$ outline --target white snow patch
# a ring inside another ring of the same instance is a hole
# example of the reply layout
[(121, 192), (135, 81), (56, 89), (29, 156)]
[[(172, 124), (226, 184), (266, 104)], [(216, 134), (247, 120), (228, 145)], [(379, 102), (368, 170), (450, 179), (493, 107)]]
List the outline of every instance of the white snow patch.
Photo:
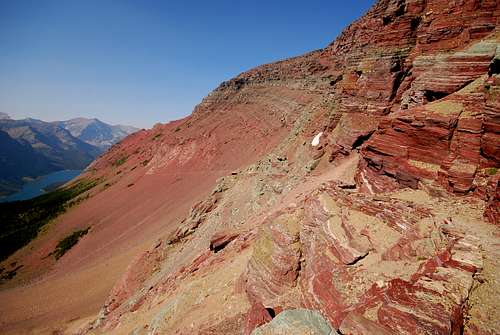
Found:
[(323, 135), (323, 132), (321, 132), (317, 134), (313, 139), (311, 143), (312, 146), (314, 147), (319, 145), (321, 136)]
[(403, 231), (408, 229), (407, 228), (405, 225), (404, 225), (397, 222), (396, 221), (397, 226), (403, 230)]
[(366, 185), (368, 189), (371, 194), (374, 194), (373, 188), (372, 187), (367, 179), (364, 174), (364, 172), (362, 172), (361, 175), (363, 181)]

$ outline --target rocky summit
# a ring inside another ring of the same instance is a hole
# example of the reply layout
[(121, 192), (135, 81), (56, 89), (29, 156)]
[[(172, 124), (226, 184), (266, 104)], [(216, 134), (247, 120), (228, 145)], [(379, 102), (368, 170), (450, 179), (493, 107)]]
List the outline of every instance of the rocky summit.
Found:
[[(85, 334), (352, 334), (500, 334), (500, 224), (500, 27), (500, 2), (493, 0), (380, 0), (364, 16), (350, 25), (330, 46), (298, 57), (258, 67), (221, 84), (197, 106), (190, 117), (131, 134), (92, 164), (82, 177), (101, 183), (89, 191), (83, 201), (58, 218), (57, 227), (37, 239), (29, 250), (23, 249), (6, 261), (25, 265), (0, 294), (0, 320), (7, 332), (15, 333), (26, 319), (49, 326), (38, 331)], [(52, 286), (41, 281), (20, 292), (18, 287), (42, 274), (40, 258), (55, 245), (59, 237), (75, 227), (90, 227), (90, 232), (47, 273), (67, 290), (84, 281), (87, 288), (71, 301), (45, 307), (43, 302), (61, 296)], [(16, 305), (13, 298), (38, 306), (20, 316), (21, 302)]]

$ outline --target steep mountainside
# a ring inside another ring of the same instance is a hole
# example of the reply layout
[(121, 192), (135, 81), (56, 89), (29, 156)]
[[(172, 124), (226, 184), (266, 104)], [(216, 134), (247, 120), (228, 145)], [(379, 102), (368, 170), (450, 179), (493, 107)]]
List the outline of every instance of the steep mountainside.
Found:
[(69, 131), (74, 136), (87, 143), (98, 147), (104, 151), (130, 134), (140, 130), (134, 127), (118, 125), (109, 125), (97, 119), (76, 118), (65, 121), (54, 122), (59, 126)]
[[(5, 194), (12, 193), (19, 189), (22, 184), (21, 178), (25, 176), (34, 176), (47, 174), (52, 168), (46, 158), (42, 155), (35, 152), (31, 145), (23, 142), (19, 142), (9, 136), (9, 134), (1, 130), (0, 131), (0, 195)], [(30, 161), (30, 165), (25, 163)]]
[[(496, 334), (500, 332), (499, 237), (500, 95), (500, 5), (497, 1), (379, 0), (366, 15), (351, 25), (329, 46), (302, 56), (252, 69), (221, 85), (197, 106), (190, 117), (130, 135), (91, 164), (82, 177), (102, 182), (88, 193), (88, 199), (59, 218), (42, 236), (4, 262), (24, 265), (15, 278), (4, 284), (0, 294), (0, 321), (7, 333), (26, 331), (90, 334), (358, 334)], [(57, 262), (45, 257), (68, 232), (91, 227), (88, 234)], [(81, 293), (67, 298), (69, 289)]]

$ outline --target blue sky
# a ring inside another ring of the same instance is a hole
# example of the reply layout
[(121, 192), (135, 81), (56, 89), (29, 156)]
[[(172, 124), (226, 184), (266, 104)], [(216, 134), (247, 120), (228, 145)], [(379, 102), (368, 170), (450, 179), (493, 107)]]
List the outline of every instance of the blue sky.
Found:
[(365, 13), (374, 1), (290, 0), (286, 1), (260, 0), (169, 1), (165, 0), (0, 0), (0, 112), (8, 113), (13, 118), (32, 117), (50, 121), (80, 117), (96, 117), (107, 122), (149, 127), (158, 122), (166, 122), (190, 114), (194, 106), (221, 82), (258, 65), (297, 55), (326, 46), (351, 22)]

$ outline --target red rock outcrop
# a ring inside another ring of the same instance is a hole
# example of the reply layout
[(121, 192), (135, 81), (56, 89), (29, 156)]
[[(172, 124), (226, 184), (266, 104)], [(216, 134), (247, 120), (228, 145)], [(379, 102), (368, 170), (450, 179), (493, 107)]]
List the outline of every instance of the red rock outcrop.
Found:
[[(498, 245), (498, 225), (500, 193), (497, 169), (500, 163), (499, 35), (500, 3), (487, 0), (379, 0), (365, 16), (354, 23), (326, 48), (295, 58), (258, 67), (223, 83), (200, 103), (188, 118), (130, 136), (93, 164), (86, 175), (110, 183), (101, 194), (115, 190), (147, 193), (139, 187), (148, 180), (171, 185), (150, 209), (164, 214), (163, 205), (172, 203), (171, 210), (183, 205), (185, 219), (158, 214), (155, 221), (164, 233), (160, 245), (144, 253), (112, 291), (98, 319), (81, 329), (82, 333), (145, 333), (214, 334), (237, 333), (273, 334), (293, 327), (294, 321), (308, 329), (307, 320), (314, 319), (315, 328), (340, 330), (341, 334), (491, 334), (500, 332), (495, 304), (490, 297), (500, 290), (494, 278), (500, 267), (494, 252)], [(133, 175), (136, 184), (127, 188)], [(225, 177), (215, 186), (216, 178)]]
[(243, 331), (243, 335), (249, 335), (256, 328), (266, 323), (267, 323), (273, 319), (266, 308), (259, 302), (253, 304), (248, 313), (246, 321), (245, 328)]
[(238, 233), (225, 232), (221, 232), (216, 234), (211, 238), (210, 243), (210, 250), (214, 252), (218, 252), (221, 250), (237, 237), (238, 237)]
[[(416, 87), (422, 92), (441, 92), (449, 96), (427, 104), (425, 100), (410, 99), (414, 107), (394, 112), (382, 119), (377, 130), (361, 150), (364, 160), (359, 179), (363, 183), (362, 176), (370, 176), (366, 181), (367, 187), (373, 191), (380, 191), (390, 186), (390, 180), (395, 180), (400, 184), (414, 188), (418, 187), (419, 182), (430, 183), (435, 182), (453, 193), (466, 194), (479, 187), (475, 176), (481, 177), (481, 169), (499, 165), (494, 153), (498, 145), (493, 124), (497, 124), (499, 112), (488, 107), (492, 100), (490, 90), (497, 90), (496, 86), (488, 83), (495, 82), (495, 75), (489, 78), (488, 69), (493, 61), (499, 40), (499, 34), (495, 34), (473, 45), (466, 49), (450, 55), (434, 56), (440, 61), (436, 66), (431, 62), (426, 64), (427, 70), (422, 72), (413, 83), (408, 98)], [(431, 77), (443, 87), (423, 87), (429, 84)], [(419, 57), (414, 62), (418, 68)], [(402, 104), (403, 109), (409, 107)], [(454, 65), (456, 61), (460, 66)]]
[(353, 313), (349, 313), (342, 323), (339, 329), (342, 334), (349, 335), (357, 335), (372, 334), (389, 335), (393, 333), (389, 330), (366, 318), (359, 314)]
[(496, 176), (491, 178), (486, 188), (486, 193), (485, 197), (486, 203), (486, 208), (484, 214), (486, 220), (496, 225), (500, 224), (500, 176)]
[[(196, 127), (215, 115), (224, 119), (236, 110), (255, 113), (256, 102), (285, 126), (273, 150), (245, 169), (233, 172), (231, 184), (200, 202), (169, 239), (169, 255), (163, 265), (163, 274), (151, 282), (151, 293), (144, 296), (140, 311), (157, 321), (145, 328), (151, 331), (174, 329), (182, 332), (189, 328), (187, 321), (157, 311), (155, 295), (163, 296), (160, 305), (179, 307), (179, 301), (196, 306), (210, 303), (210, 296), (202, 294), (197, 299), (184, 297), (209, 276), (223, 276), (229, 284), (212, 283), (211, 287), (238, 300), (239, 304), (210, 305), (217, 317), (193, 312), (198, 318), (189, 322), (202, 333), (218, 334), (217, 328), (269, 333), (290, 327), (282, 320), (263, 325), (283, 311), (302, 309), (317, 311), (336, 329), (345, 334), (457, 334), (474, 329), (485, 334), (498, 327), (485, 321), (475, 312), (469, 317), (469, 302), (481, 282), (477, 276), (489, 274), (490, 260), (483, 252), (482, 238), (492, 247), (482, 217), (495, 224), (498, 220), (498, 140), (499, 134), (498, 61), (500, 8), (498, 2), (468, 0), (460, 1), (380, 0), (365, 16), (348, 27), (337, 40), (324, 49), (281, 62), (260, 66), (222, 84), (198, 105), (192, 117), (183, 123), (186, 128)], [(178, 168), (198, 154), (205, 167), (216, 161), (210, 151), (222, 143), (211, 143), (210, 135), (204, 143), (193, 140), (159, 149), (153, 166)], [(327, 182), (341, 172), (344, 157), (354, 157), (359, 150), (360, 159), (354, 175), (356, 183)], [(133, 323), (135, 316), (121, 312), (108, 315), (111, 325)], [(467, 225), (473, 221), (477, 228), (474, 234), (467, 234)], [(232, 316), (220, 317), (230, 309)]]
[[(278, 302), (287, 304), (290, 308), (303, 307), (319, 311), (330, 320), (331, 324), (343, 333), (362, 334), (368, 329), (383, 334), (459, 334), (463, 323), (463, 311), (474, 282), (473, 275), (483, 267), (479, 243), (458, 230), (450, 223), (436, 223), (435, 215), (430, 208), (394, 198), (376, 199), (358, 194), (348, 194), (329, 185), (307, 197), (304, 203), (299, 205), (302, 224), (299, 232), (302, 256), (300, 271), (282, 271), (286, 263), (274, 257), (265, 257), (255, 266), (255, 255), (247, 267), (247, 292), (253, 301), (260, 301), (270, 308)], [(297, 294), (287, 275), (292, 273), (301, 293)], [(291, 243), (272, 244), (268, 242), (265, 249), (274, 248), (280, 251), (280, 245)], [(265, 226), (257, 237), (258, 242), (268, 234)], [(263, 248), (257, 245), (255, 251), (258, 255)], [(274, 223), (267, 223), (267, 227), (272, 227)]]
[(299, 239), (299, 229), (300, 213), (295, 215), (289, 215), (286, 213), (279, 213), (269, 221), (271, 222), (266, 224), (258, 236), (254, 244), (252, 257), (249, 262), (246, 278), (246, 288), (245, 290), (249, 297), (250, 301), (263, 303), (269, 307), (281, 306), (287, 303), (284, 301), (280, 301), (274, 300), (278, 297), (282, 297), (286, 291), (290, 290), (296, 286), (296, 281), (299, 274), (301, 254), (301, 243)]

